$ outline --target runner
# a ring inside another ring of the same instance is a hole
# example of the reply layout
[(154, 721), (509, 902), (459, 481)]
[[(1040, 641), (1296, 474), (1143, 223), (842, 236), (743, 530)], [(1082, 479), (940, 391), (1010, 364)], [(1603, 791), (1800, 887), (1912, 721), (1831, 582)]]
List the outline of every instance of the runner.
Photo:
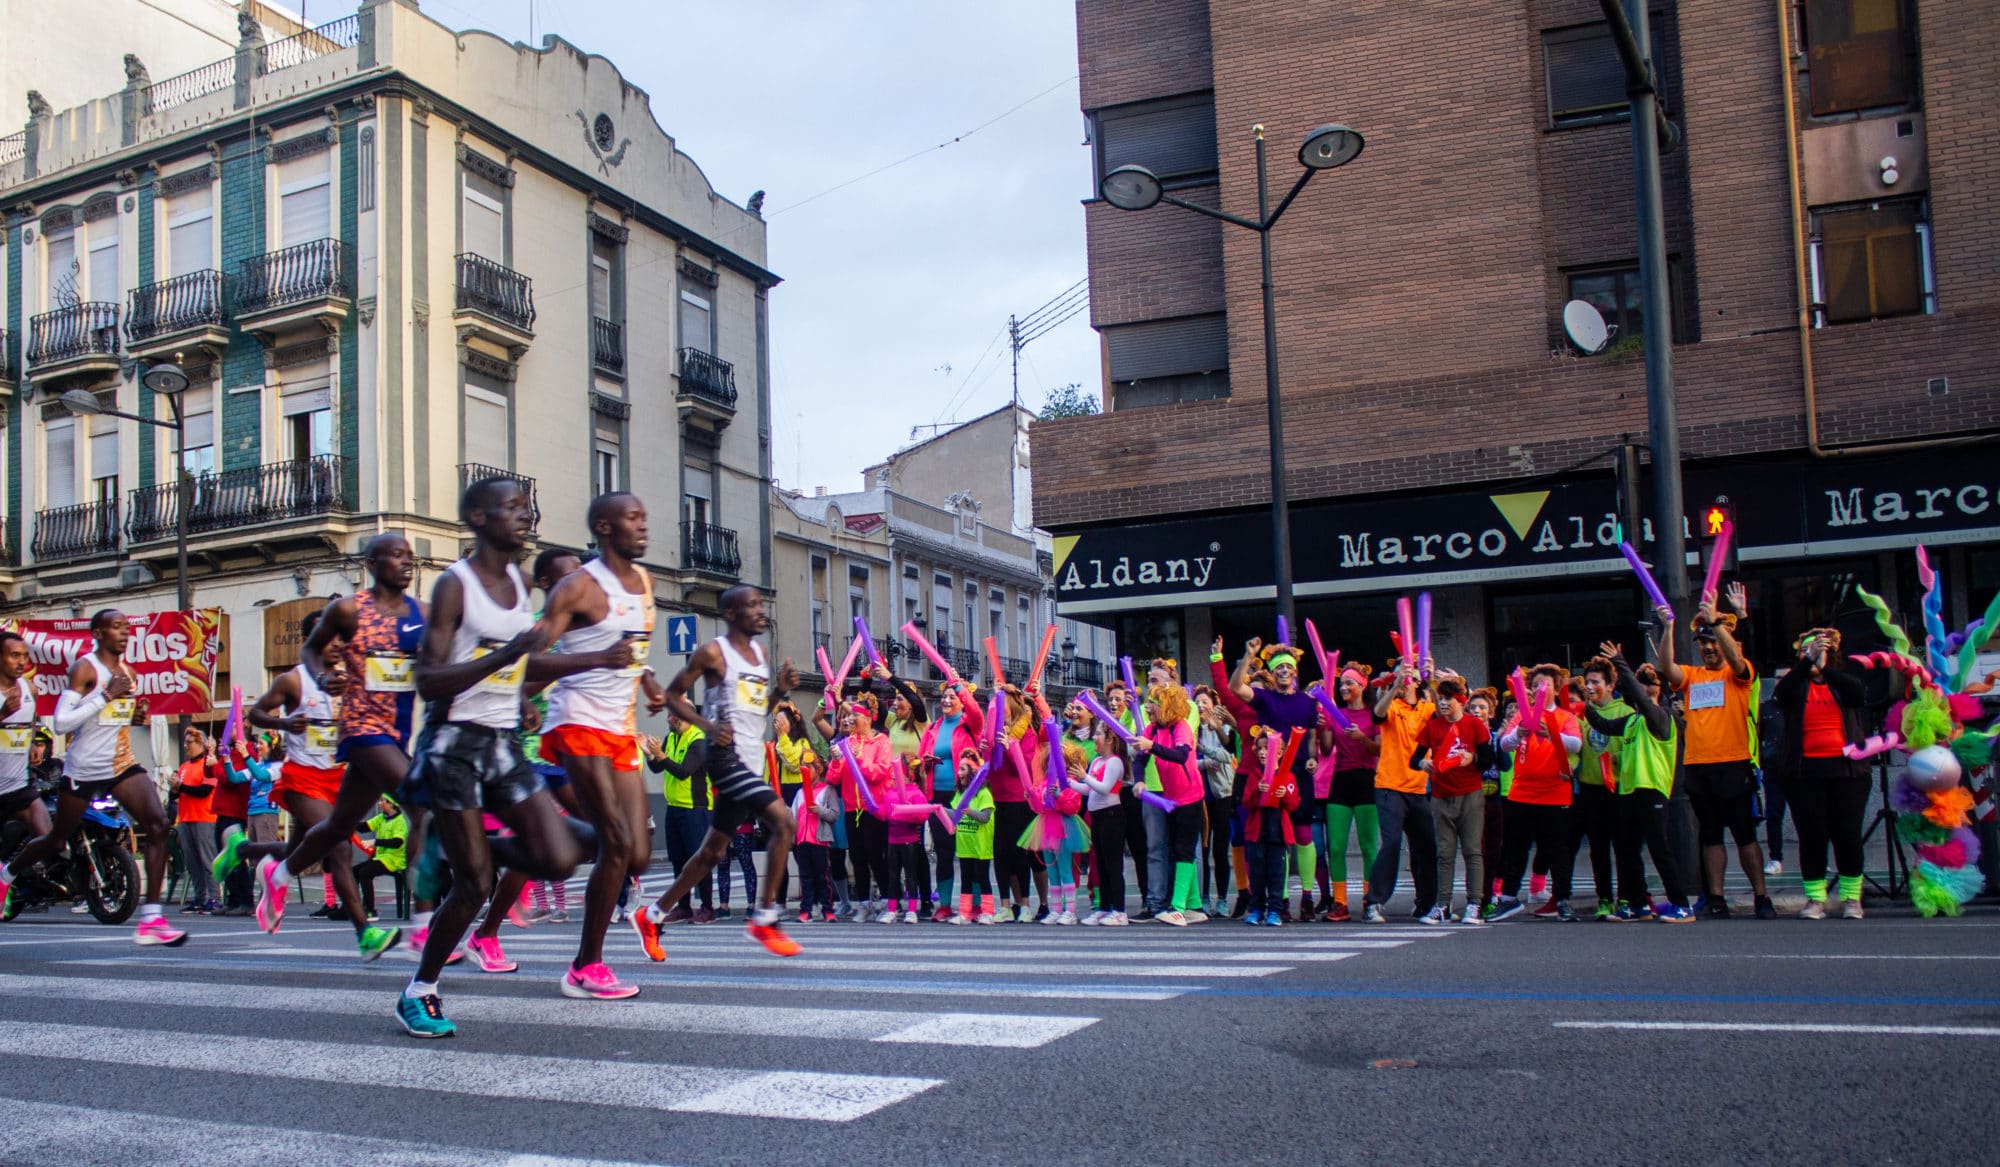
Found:
[(139, 908), (134, 940), (141, 945), (179, 946), (188, 934), (170, 926), (162, 916), (162, 898), (169, 851), (167, 822), (152, 780), (135, 759), (131, 745), (131, 726), (143, 723), (144, 706), (134, 695), (137, 677), (122, 658), (131, 632), (126, 616), (113, 608), (94, 613), (90, 625), (96, 647), (73, 663), (52, 721), (55, 732), (72, 734), (63, 763), (64, 778), (52, 828), (27, 842), (8, 864), (0, 864), (0, 903), (4, 903), (15, 870), (26, 871), (58, 850), (70, 837), (92, 801), (108, 792), (132, 818), (142, 839), (145, 867), (145, 898)]
[(0, 687), (6, 694), (0, 701), (0, 820), (18, 819), (32, 829), (34, 838), (51, 832), (49, 816), (30, 779), (30, 765), (36, 737), (34, 692), (27, 675), (32, 665), (27, 642), (15, 632), (0, 630)]
[[(330, 786), (325, 771), (282, 771), (287, 802), (328, 802), (326, 814), (289, 843), (235, 843), (218, 856), (217, 871), (225, 874), (238, 862), (255, 861), (256, 919), (267, 933), (280, 929), (293, 876), (332, 859), (328, 871), (347, 900), (364, 960), (376, 959), (382, 952), (367, 945), (365, 914), (353, 890), (348, 841), (384, 796), (393, 792), (406, 776), (415, 688), (412, 660), (424, 634), (425, 614), (421, 602), (406, 593), (416, 569), (413, 552), (403, 535), (387, 531), (370, 539), (362, 552), (373, 586), (355, 596), (333, 599), (301, 644), (299, 706), (276, 706), (303, 711), (309, 681), (312, 691), (337, 700), (337, 741), (331, 763), (345, 768)], [(307, 712), (308, 765), (324, 759), (325, 731), (310, 736), (312, 716)], [(423, 933), (428, 914), (420, 912), (415, 934)], [(329, 652), (337, 640), (342, 647), (337, 654)]]
[[(784, 661), (771, 681), (766, 653), (755, 638), (770, 627), (763, 593), (754, 586), (739, 584), (724, 591), (718, 601), (728, 634), (701, 646), (667, 688), (666, 699), (676, 716), (700, 728), (708, 741), (708, 776), (713, 798), (713, 817), (702, 847), (655, 903), (633, 913), (631, 920), (650, 958), (665, 960), (657, 929), (666, 912), (727, 854), (729, 837), (749, 815), (759, 816), (768, 828), (767, 870), (775, 872), (787, 862), (795, 833), (793, 815), (762, 775), (772, 705), (786, 696), (798, 680), (791, 660)], [(746, 926), (746, 934), (777, 956), (795, 956), (801, 948), (784, 933), (774, 901), (776, 879), (765, 879)], [(707, 716), (697, 711), (687, 697), (697, 679), (705, 683)]]
[(1694, 620), (1694, 633), (1702, 664), (1682, 666), (1675, 658), (1671, 628), (1673, 617), (1670, 608), (1657, 610), (1667, 632), (1661, 641), (1658, 671), (1667, 685), (1684, 695), (1686, 724), (1684, 770), (1690, 799), (1698, 821), (1708, 916), (1727, 919), (1731, 914), (1723, 888), (1725, 830), (1735, 837), (1740, 864), (1753, 889), (1755, 914), (1761, 919), (1776, 919), (1776, 911), (1766, 891), (1763, 850), (1757, 838), (1756, 779), (1751, 750), (1751, 729), (1758, 675), (1734, 639), (1735, 615), (1717, 612), (1713, 597), (1705, 597)]
[[(409, 1034), (423, 1039), (452, 1036), (457, 1027), (444, 1016), (436, 980), (495, 886), (495, 861), (534, 877), (566, 880), (583, 854), (573, 823), (566, 823), (543, 781), (521, 752), (518, 731), (522, 720), (524, 681), (588, 669), (625, 667), (632, 658), (631, 645), (527, 659), (530, 653), (551, 641), (562, 610), (559, 601), (541, 622), (531, 614), (529, 590), (514, 563), (529, 532), (532, 514), (524, 489), (512, 478), (496, 477), (472, 482), (461, 499), (461, 516), (475, 538), (472, 554), (453, 564), (437, 582), (415, 676), (419, 692), (430, 705), (401, 800), (429, 805), (452, 880), (451, 890), (434, 915), (416, 973), (397, 1002), (397, 1017)], [(489, 813), (513, 833), (511, 838), (488, 839), (484, 820)]]
[[(339, 718), (336, 697), (315, 681), (314, 675), (329, 669), (329, 653), (320, 652), (279, 676), (244, 717), (252, 726), (282, 733), (285, 754), (273, 792), (305, 832), (331, 817), (346, 767), (336, 759), (339, 743)], [(355, 878), (351, 845), (344, 836), (321, 861), (356, 932), (358, 950), (364, 962), (375, 960), (401, 940), (401, 929), (376, 927), (368, 924), (367, 897), (362, 896)], [(275, 838), (249, 838), (240, 826), (225, 831), (214, 865), (218, 887), (243, 860), (246, 847), (272, 849), (255, 853), (281, 855)], [(310, 645), (325, 613), (315, 611), (300, 621), (301, 644)]]

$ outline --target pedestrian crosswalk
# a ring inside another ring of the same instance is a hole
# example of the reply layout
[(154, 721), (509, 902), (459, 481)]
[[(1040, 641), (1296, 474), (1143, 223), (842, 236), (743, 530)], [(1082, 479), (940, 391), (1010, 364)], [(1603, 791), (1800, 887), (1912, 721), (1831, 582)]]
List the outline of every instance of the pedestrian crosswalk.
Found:
[[(771, 957), (729, 925), (667, 928), (665, 964), (647, 962), (628, 929), (610, 933), (605, 958), (643, 994), (622, 1003), (568, 1000), (554, 988), (578, 941), (576, 924), (501, 929), (514, 974), (481, 974), (470, 960), (449, 970), (440, 987), (460, 1040), (417, 1043), (398, 1036), (390, 1005), (413, 966), (408, 960), (360, 964), (345, 926), (299, 923), (273, 938), (234, 922), (205, 921), (189, 946), (156, 956), (104, 946), (105, 930), (51, 921), (10, 928), (0, 958), (0, 1068), (0, 1086), (78, 1072), (109, 1087), (128, 1078), (256, 1082), (256, 1093), (360, 1089), (409, 1107), (579, 1105), (637, 1113), (843, 1125), (916, 1105), (926, 1096), (980, 1085), (1000, 1058), (1080, 1042), (1116, 1042), (1130, 1010), (1240, 991), (1274, 978), (1328, 974), (1417, 945), (1464, 943), (1482, 930), (1416, 927), (1252, 929), (1219, 921), (1196, 928), (1081, 929), (1018, 925), (982, 928), (819, 926), (793, 928), (806, 952), (787, 961)], [(124, 1103), (106, 1108), (2, 1100), (15, 1116), (0, 1140), (0, 1161), (94, 1161), (68, 1153), (90, 1132), (154, 1127), (148, 1162), (249, 1163), (250, 1140), (222, 1114), (137, 1114), (136, 1093), (111, 1087), (89, 1100)], [(394, 1139), (359, 1129), (333, 1137), (305, 1131), (305, 1163), (359, 1161), (447, 1165), (509, 1161), (504, 1155), (416, 1130)], [(590, 1158), (520, 1159), (564, 1167)]]

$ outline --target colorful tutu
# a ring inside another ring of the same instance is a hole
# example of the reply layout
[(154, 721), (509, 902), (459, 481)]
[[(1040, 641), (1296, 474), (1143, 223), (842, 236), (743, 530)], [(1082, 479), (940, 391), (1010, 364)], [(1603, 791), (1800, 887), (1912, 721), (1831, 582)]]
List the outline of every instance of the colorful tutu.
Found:
[(1087, 851), (1091, 844), (1091, 834), (1080, 815), (1063, 815), (1052, 813), (1037, 813), (1017, 841), (1020, 847), (1031, 852), (1057, 851), (1073, 853)]

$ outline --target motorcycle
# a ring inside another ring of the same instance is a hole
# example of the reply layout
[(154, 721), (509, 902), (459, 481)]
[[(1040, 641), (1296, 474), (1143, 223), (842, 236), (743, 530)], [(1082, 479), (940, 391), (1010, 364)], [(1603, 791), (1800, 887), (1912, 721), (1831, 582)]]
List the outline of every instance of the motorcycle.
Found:
[[(137, 909), (141, 892), (140, 872), (131, 848), (132, 823), (114, 798), (108, 794), (92, 800), (62, 852), (28, 872), (18, 872), (1, 919), (11, 921), (28, 908), (46, 909), (51, 904), (85, 901), (93, 918), (106, 925), (123, 924)], [(15, 819), (0, 825), (0, 854), (10, 858), (31, 838), (31, 828)], [(44, 795), (53, 819), (55, 798), (51, 790)]]

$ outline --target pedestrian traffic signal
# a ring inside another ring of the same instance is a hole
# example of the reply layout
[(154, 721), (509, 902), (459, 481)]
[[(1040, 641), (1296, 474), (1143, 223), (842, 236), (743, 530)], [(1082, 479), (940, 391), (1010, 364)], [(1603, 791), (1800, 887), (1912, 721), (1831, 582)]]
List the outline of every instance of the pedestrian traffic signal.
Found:
[(1726, 497), (1719, 497), (1701, 509), (1699, 537), (1707, 542), (1703, 554), (1705, 560), (1719, 549), (1723, 555), (1720, 567), (1711, 571), (1710, 579), (1718, 579), (1721, 572), (1737, 572), (1737, 548), (1740, 541), (1737, 537), (1722, 539), (1725, 529), (1735, 536), (1733, 506)]
[(1726, 524), (1733, 524), (1733, 516), (1732, 509), (1726, 500), (1719, 500), (1703, 509), (1703, 537), (1711, 540), (1719, 536)]

